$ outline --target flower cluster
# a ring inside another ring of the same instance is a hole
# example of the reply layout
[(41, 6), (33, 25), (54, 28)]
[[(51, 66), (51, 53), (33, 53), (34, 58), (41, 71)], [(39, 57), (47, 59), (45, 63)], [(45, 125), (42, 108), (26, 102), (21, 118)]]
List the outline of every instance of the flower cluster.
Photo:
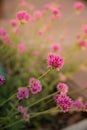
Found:
[(49, 66), (56, 69), (61, 69), (64, 63), (64, 58), (56, 54), (50, 53), (48, 56), (48, 66)]
[(27, 22), (31, 20), (31, 15), (29, 14), (24, 10), (17, 12), (17, 18), (18, 20), (23, 22)]
[(59, 104), (59, 106), (62, 110), (64, 112), (70, 111), (69, 110), (71, 107), (73, 102), (71, 98), (64, 93), (61, 94), (56, 94), (54, 97), (54, 98), (56, 102), (58, 106)]
[(57, 86), (57, 90), (61, 92), (62, 93), (67, 93), (68, 91), (68, 87), (65, 83), (61, 83), (61, 81)]
[(32, 94), (36, 94), (42, 90), (42, 86), (39, 80), (38, 80), (34, 78), (30, 78), (29, 83), (30, 85), (30, 89)]
[(18, 90), (17, 98), (20, 100), (24, 98), (28, 98), (29, 96), (29, 89), (26, 87), (19, 87)]
[(29, 120), (30, 117), (28, 113), (28, 109), (27, 108), (22, 106), (18, 106), (18, 110), (22, 115), (23, 113), (23, 117), (25, 120)]

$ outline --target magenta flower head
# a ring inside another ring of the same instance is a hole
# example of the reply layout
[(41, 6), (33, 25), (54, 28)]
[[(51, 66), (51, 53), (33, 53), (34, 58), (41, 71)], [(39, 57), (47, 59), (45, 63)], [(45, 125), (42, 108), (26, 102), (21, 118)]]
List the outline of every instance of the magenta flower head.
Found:
[(83, 110), (82, 109), (84, 105), (83, 102), (79, 99), (75, 100), (73, 103), (73, 107), (79, 110)]
[(38, 10), (36, 10), (33, 15), (34, 15), (35, 20), (36, 19), (40, 19), (42, 16), (42, 12)]
[(29, 89), (26, 87), (19, 87), (18, 90), (17, 98), (20, 100), (24, 98), (28, 98), (29, 96)]
[(40, 82), (40, 81), (35, 78), (30, 78), (29, 82), (30, 86), (30, 89), (32, 94), (36, 94), (42, 90), (42, 86)]
[(84, 33), (87, 34), (87, 25), (84, 25), (82, 29), (83, 29)]
[(80, 41), (79, 41), (78, 45), (84, 49), (87, 48), (87, 41), (86, 40), (82, 40)]
[(25, 51), (26, 49), (26, 47), (24, 43), (20, 43), (19, 45), (18, 43), (18, 49), (21, 51)]
[(48, 56), (48, 66), (49, 66), (53, 68), (58, 69), (58, 70), (61, 69), (64, 63), (64, 58), (56, 54), (52, 53), (51, 52)]
[(65, 83), (61, 83), (61, 81), (57, 86), (58, 91), (60, 91), (62, 93), (67, 93), (68, 91), (68, 87)]
[(3, 84), (5, 79), (4, 76), (0, 75), (0, 85), (2, 85)]
[(78, 11), (80, 11), (84, 9), (84, 4), (83, 3), (79, 1), (80, 2), (75, 2), (74, 4), (74, 8)]
[(0, 28), (0, 36), (4, 36), (6, 33), (7, 32), (3, 29), (5, 28)]
[(10, 23), (13, 27), (17, 26), (18, 23), (17, 20), (13, 19), (10, 21)]
[(55, 43), (51, 45), (51, 48), (55, 51), (59, 51), (60, 50), (60, 46), (56, 43)]
[(63, 93), (64, 94), (56, 94), (54, 97), (55, 102), (56, 100), (57, 106), (58, 104), (61, 108), (63, 112), (67, 112), (71, 107), (73, 102), (71, 98), (70, 97)]
[(31, 20), (31, 15), (29, 14), (24, 10), (17, 12), (17, 19), (23, 22), (27, 22)]

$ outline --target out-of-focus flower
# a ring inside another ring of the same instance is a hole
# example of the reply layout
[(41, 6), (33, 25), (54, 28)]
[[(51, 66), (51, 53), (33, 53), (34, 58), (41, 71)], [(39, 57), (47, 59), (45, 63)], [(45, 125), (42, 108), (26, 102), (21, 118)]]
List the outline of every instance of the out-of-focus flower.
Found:
[(87, 34), (87, 25), (84, 25), (82, 29), (83, 29), (84, 33)]
[(87, 48), (87, 41), (83, 40), (82, 40), (78, 42), (78, 45), (84, 49)]
[(17, 19), (21, 21), (22, 22), (26, 22), (31, 21), (31, 15), (24, 10), (20, 11), (18, 11), (17, 14)]
[(64, 63), (64, 58), (56, 54), (52, 53), (51, 52), (48, 56), (48, 66), (53, 67), (51, 68), (61, 69)]
[(18, 106), (18, 110), (22, 115), (23, 113), (23, 117), (25, 120), (29, 120), (30, 117), (28, 113), (28, 108), (26, 107), (24, 107), (20, 105)]
[(51, 48), (55, 51), (59, 51), (60, 50), (60, 46), (56, 43), (55, 43), (51, 45)]
[(10, 24), (14, 27), (18, 25), (18, 21), (14, 19), (12, 19), (11, 21), (10, 19)]
[(21, 51), (25, 51), (26, 49), (26, 48), (25, 44), (21, 43), (19, 44), (18, 45), (18, 49)]
[(74, 8), (78, 11), (79, 11), (83, 10), (85, 6), (84, 5), (82, 2), (79, 1), (74, 3)]
[(76, 37), (78, 40), (81, 39), (81, 34), (77, 34)]
[(26, 87), (19, 87), (18, 90), (17, 98), (20, 100), (24, 98), (28, 98), (29, 96), (29, 89)]
[(4, 36), (6, 33), (7, 32), (3, 29), (5, 28), (0, 28), (0, 36)]
[(42, 86), (40, 82), (40, 81), (35, 78), (30, 78), (29, 82), (30, 88), (32, 94), (36, 94), (42, 90)]
[(62, 93), (67, 93), (68, 91), (68, 87), (65, 83), (61, 83), (61, 81), (57, 86), (57, 90), (61, 92)]
[(78, 99), (74, 101), (73, 104), (74, 109), (82, 110), (82, 109), (84, 106), (83, 102), (79, 99)]
[(3, 84), (5, 79), (4, 76), (0, 75), (0, 85), (2, 85)]
[(42, 12), (38, 10), (36, 10), (36, 12), (35, 10), (33, 15), (35, 19), (40, 19), (42, 16)]
[(42, 36), (44, 32), (42, 31), (44, 30), (41, 30), (37, 33), (41, 36)]

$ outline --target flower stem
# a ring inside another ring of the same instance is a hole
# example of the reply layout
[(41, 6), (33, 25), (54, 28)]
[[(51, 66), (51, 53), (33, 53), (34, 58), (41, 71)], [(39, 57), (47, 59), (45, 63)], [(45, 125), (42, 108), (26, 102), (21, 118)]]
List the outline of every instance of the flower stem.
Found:
[(49, 68), (45, 73), (38, 78), (38, 80), (39, 80), (49, 73), (51, 70), (51, 68)]
[(0, 104), (0, 108), (2, 106), (10, 100), (14, 98), (15, 97), (17, 93), (14, 94), (6, 100)]

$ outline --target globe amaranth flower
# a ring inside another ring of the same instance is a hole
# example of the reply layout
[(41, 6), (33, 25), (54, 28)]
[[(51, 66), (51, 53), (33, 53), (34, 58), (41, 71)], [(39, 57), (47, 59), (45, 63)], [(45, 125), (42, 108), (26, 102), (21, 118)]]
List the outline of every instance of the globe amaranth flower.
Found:
[(82, 109), (84, 106), (83, 102), (79, 99), (75, 100), (73, 103), (73, 107), (78, 110), (82, 110)]
[(60, 50), (60, 46), (56, 43), (53, 43), (51, 46), (51, 48), (55, 51), (59, 51)]
[(56, 54), (52, 53), (51, 52), (48, 56), (48, 66), (49, 66), (56, 69), (61, 69), (64, 63), (64, 58)]
[(23, 113), (23, 117), (25, 120), (29, 120), (30, 117), (28, 113), (28, 108), (26, 107), (24, 107), (20, 105), (18, 106), (18, 110), (22, 115)]
[(61, 83), (61, 81), (57, 86), (57, 90), (61, 92), (62, 93), (67, 93), (68, 91), (68, 87), (65, 83)]
[(4, 83), (5, 77), (1, 75), (0, 76), (0, 85), (2, 85)]
[(73, 102), (71, 98), (64, 93), (60, 94), (56, 94), (54, 97), (55, 101), (56, 101), (57, 105), (59, 105), (63, 112), (65, 112), (69, 111), (69, 110), (71, 107)]
[(30, 78), (29, 82), (30, 88), (30, 90), (32, 94), (36, 94), (42, 90), (42, 86), (40, 82), (40, 81), (35, 78)]
[(31, 20), (31, 16), (32, 15), (28, 14), (29, 13), (24, 10), (21, 11), (18, 11), (17, 14), (17, 19), (24, 22), (27, 22)]
[(26, 49), (26, 47), (24, 43), (19, 43), (18, 45), (18, 49), (21, 51), (25, 51)]
[(83, 48), (87, 48), (87, 41), (85, 40), (80, 40), (78, 43), (79, 46)]
[(17, 26), (18, 22), (16, 19), (12, 19), (10, 22), (10, 23), (13, 27)]
[(84, 25), (82, 29), (83, 29), (84, 32), (87, 36), (87, 25)]
[(29, 89), (26, 87), (19, 87), (18, 90), (17, 98), (20, 100), (24, 98), (28, 98), (29, 96)]
[(82, 2), (79, 1), (74, 3), (74, 8), (78, 11), (79, 11), (83, 10), (85, 6), (84, 5)]

